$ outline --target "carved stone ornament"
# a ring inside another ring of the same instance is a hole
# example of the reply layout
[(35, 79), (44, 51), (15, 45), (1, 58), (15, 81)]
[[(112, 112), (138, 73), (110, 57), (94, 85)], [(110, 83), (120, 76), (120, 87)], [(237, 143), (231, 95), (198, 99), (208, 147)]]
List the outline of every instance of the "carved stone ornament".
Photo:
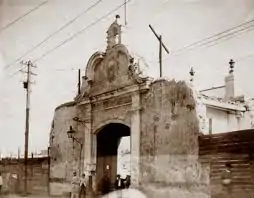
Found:
[(138, 63), (134, 63), (134, 58), (131, 58), (130, 60), (130, 64), (128, 70), (129, 77), (134, 79), (137, 83), (143, 83), (148, 80), (149, 80), (149, 77), (145, 76), (142, 76), (142, 71), (141, 71)]
[(111, 57), (107, 63), (107, 77), (109, 82), (110, 82), (114, 81), (118, 73), (119, 68), (118, 63), (119, 62), (115, 59), (114, 55), (113, 57)]
[(114, 50), (110, 50), (112, 51), (108, 54), (106, 59), (105, 62), (106, 73), (108, 81), (110, 82), (114, 81), (117, 76), (119, 72), (119, 61), (117, 56), (117, 52)]

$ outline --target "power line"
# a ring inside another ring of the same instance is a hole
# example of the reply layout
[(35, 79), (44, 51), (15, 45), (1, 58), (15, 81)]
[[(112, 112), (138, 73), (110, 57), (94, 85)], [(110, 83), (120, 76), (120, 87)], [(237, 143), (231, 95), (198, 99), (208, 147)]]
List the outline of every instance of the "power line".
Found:
[[(60, 72), (75, 71), (75, 72), (79, 70), (80, 69), (79, 67), (75, 67), (75, 68), (73, 67), (71, 68), (51, 68), (51, 71)], [(20, 68), (22, 69), (19, 69), (6, 77), (10, 78), (15, 76), (20, 72), (25, 72), (23, 71), (24, 67)], [(85, 64), (80, 65), (82, 66)]]
[[(212, 43), (216, 41), (220, 41), (221, 40), (223, 41), (228, 40), (237, 36), (243, 33), (245, 33), (249, 31), (253, 30), (254, 24), (253, 25), (245, 28), (243, 28), (234, 32), (224, 35), (220, 37), (216, 38), (213, 40), (203, 43), (200, 44), (192, 48), (186, 49), (184, 50), (187, 51), (191, 51), (195, 49), (203, 46), (208, 47), (214, 46), (215, 45), (221, 42), (217, 42), (211, 45), (206, 45)], [(176, 51), (174, 52), (172, 53), (176, 53), (172, 55), (177, 55), (177, 51)], [(232, 36), (228, 38), (227, 37), (229, 36)], [(223, 38), (227, 38), (228, 39), (226, 39)], [(223, 40), (221, 39), (225, 39), (224, 40)]]
[[(252, 24), (254, 21), (254, 19), (251, 20), (238, 25), (231, 28), (215, 34), (211, 36), (195, 42), (189, 45), (183, 47), (177, 50), (170, 52), (172, 53), (168, 56), (167, 54), (166, 56), (162, 58), (163, 60), (170, 56), (171, 55), (179, 55), (179, 52), (193, 50), (197, 47), (201, 47), (202, 46), (213, 42), (225, 38), (223, 37), (228, 37), (229, 35), (234, 35), (232, 37), (222, 40), (224, 41), (228, 40), (243, 33), (245, 33), (251, 31), (254, 25), (254, 24)], [(245, 28), (241, 29), (231, 33), (229, 32), (231, 31), (246, 25), (249, 25), (247, 24), (251, 24)], [(230, 33), (225, 35), (215, 39), (216, 40), (211, 40), (212, 39), (218, 36), (225, 34), (226, 33)], [(147, 61), (148, 63), (153, 64), (158, 61), (152, 60), (151, 61)], [(214, 44), (207, 47), (211, 47), (217, 44), (219, 44), (219, 42), (218, 42)], [(234, 34), (238, 33), (239, 31), (239, 34), (235, 35), (232, 34)], [(243, 32), (243, 31), (247, 29), (248, 29), (247, 31)], [(204, 41), (208, 41), (206, 42), (204, 44)], [(211, 41), (209, 41), (210, 39)], [(196, 46), (197, 45), (199, 46)], [(192, 47), (194, 48), (191, 48)]]
[(9, 77), (13, 77), (14, 76), (23, 70), (21, 69), (18, 70), (10, 75), (9, 76)]
[(37, 6), (27, 12), (16, 19), (10, 23), (4, 26), (4, 27), (0, 29), (0, 33), (7, 29), (19, 21), (27, 16), (33, 12), (37, 10), (41, 7), (49, 2), (50, 1), (47, 1), (43, 2)]
[[(247, 28), (242, 29), (233, 33), (229, 34), (224, 37), (214, 40), (215, 41), (219, 40), (220, 42), (214, 42), (216, 43), (209, 45), (206, 46), (206, 44), (212, 43), (213, 42), (209, 42), (205, 43), (204, 47), (211, 47), (220, 43), (221, 42), (225, 41), (226, 41), (233, 38), (238, 36), (244, 33), (246, 33), (253, 30), (254, 29), (254, 25), (252, 26), (251, 26)], [(199, 45), (201, 46), (197, 46), (197, 47), (201, 47), (204, 45)], [(222, 40), (220, 41), (220, 39), (224, 39)], [(231, 37), (228, 37), (229, 36)]]
[[(214, 38), (214, 40), (211, 40), (207, 42), (203, 43), (202, 43), (204, 39), (199, 41), (200, 44), (195, 46), (196, 47), (190, 48), (183, 50), (182, 49), (186, 47), (181, 48), (178, 50), (172, 51), (171, 56), (167, 56), (167, 55), (163, 57), (163, 61), (164, 60), (169, 57), (180, 55), (180, 54), (186, 51), (186, 52), (195, 50), (196, 48), (204, 46), (205, 47), (211, 47), (220, 43), (221, 42), (231, 39), (244, 33), (246, 33), (253, 30), (254, 28), (254, 24), (236, 31), (222, 36), (218, 38)], [(158, 61), (152, 60), (148, 62), (152, 64), (153, 64)], [(214, 44), (208, 45), (206, 44), (209, 44), (212, 43)], [(194, 43), (199, 43), (197, 42), (196, 42)], [(193, 44), (189, 45), (190, 46)], [(213, 43), (214, 41), (215, 43)], [(181, 53), (179, 53), (180, 51)], [(230, 36), (231, 35), (233, 36)], [(218, 42), (215, 42), (216, 41)]]
[[(83, 14), (93, 7), (97, 5), (100, 2), (104, 0), (100, 0), (98, 1), (93, 5), (89, 8), (82, 12), (66, 24), (64, 25), (59, 29), (53, 33), (45, 39), (35, 46), (28, 51), (19, 58), (17, 59), (13, 62), (12, 63), (5, 66), (5, 70), (8, 66), (9, 67), (15, 63), (19, 61), (23, 58), (28, 54), (37, 48), (53, 36), (59, 32), (73, 22)], [(10, 77), (14, 76), (21, 70), (19, 70), (15, 72), (8, 77)], [(125, 0), (124, 5), (126, 8), (126, 5), (130, 0), (127, 1)], [(147, 63), (146, 66), (148, 66)], [(128, 28), (127, 25), (126, 27)], [(117, 7), (116, 9), (118, 9)]]
[(27, 55), (39, 47), (46, 42), (51, 38), (67, 27), (73, 23), (79, 18), (83, 15), (88, 12), (93, 8), (99, 4), (99, 3), (103, 1), (104, 0), (99, 0), (97, 1), (92, 5), (81, 12), (72, 19), (66, 23), (54, 32), (40, 42), (36, 45), (30, 49), (21, 56), (11, 63), (7, 65), (6, 65), (5, 69), (6, 69), (12, 65), (19, 61)]
[(127, 0), (127, 1), (121, 4), (106, 14), (101, 17), (97, 20), (92, 23), (81, 30), (77, 32), (73, 35), (67, 39), (62, 42), (58, 45), (50, 50), (49, 50), (46, 52), (41, 56), (34, 60), (34, 62), (38, 62), (40, 60), (53, 52), (60, 47), (64, 45), (75, 38), (77, 36), (84, 32), (95, 25), (108, 16), (123, 6), (127, 3), (131, 1), (132, 0)]
[[(250, 20), (252, 21), (249, 21), (233, 28), (231, 28), (222, 32), (216, 34), (207, 38), (201, 40), (193, 43), (189, 45), (174, 51), (172, 51), (171, 55), (175, 55), (179, 54), (179, 52), (187, 51), (196, 49), (198, 47), (204, 46), (215, 41), (221, 40), (222, 39), (231, 35), (233, 35), (230, 39), (244, 32), (251, 31), (253, 29), (254, 25), (254, 24), (251, 25), (236, 31), (230, 33), (231, 30), (233, 30), (249, 23), (254, 22), (254, 20)], [(170, 56), (166, 56), (162, 59), (164, 60), (166, 58)], [(223, 36), (219, 36), (221, 37), (216, 38), (218, 35), (222, 35)], [(209, 40), (211, 41), (203, 42), (207, 40)], [(236, 35), (235, 35), (236, 33), (240, 33)], [(225, 33), (230, 32), (227, 34), (226, 34)], [(212, 38), (214, 40), (211, 40)], [(248, 30), (246, 31), (244, 30)], [(218, 45), (218, 42), (217, 43)]]
[[(86, 27), (82, 30), (78, 32), (68, 39), (66, 40), (62, 43), (54, 48), (50, 50), (46, 53), (44, 54), (35, 61), (37, 61), (47, 55), (63, 45), (74, 38), (76, 36), (84, 31), (89, 28), (89, 27), (94, 25), (104, 18), (104, 15), (103, 17)], [(194, 45), (199, 44), (197, 43), (202, 43), (203, 41), (208, 40), (216, 36), (216, 35), (220, 35), (224, 33), (234, 29), (250, 23), (254, 21), (254, 20), (250, 20), (252, 21), (249, 21), (234, 27), (224, 31), (216, 34), (210, 37), (203, 39), (185, 47), (184, 48)], [(218, 39), (205, 43), (199, 46), (213, 42), (217, 40), (221, 39), (226, 36), (227, 36), (231, 35), (229, 34), (223, 36)], [(237, 31), (230, 34), (232, 34), (234, 34), (238, 32), (246, 29), (252, 27), (252, 25), (248, 27)], [(122, 6), (122, 4), (115, 9), (113, 11), (117, 9)], [(11, 76), (15, 75), (18, 71), (11, 75)], [(111, 14), (112, 10), (111, 12), (105, 15), (106, 16), (110, 14)], [(123, 5), (125, 5), (127, 3), (126, 1)], [(180, 50), (176, 50), (178, 51), (182, 50), (183, 48), (180, 49)], [(173, 51), (173, 53), (176, 53), (176, 51)], [(165, 58), (166, 57), (162, 58), (165, 59)], [(151, 62), (150, 60), (149, 62)]]
[(173, 52), (171, 53), (174, 53), (185, 50), (186, 49), (196, 45), (207, 40), (209, 40), (213, 38), (224, 34), (231, 31), (243, 26), (254, 22), (254, 19), (253, 19), (249, 21), (233, 27), (221, 32), (215, 34), (211, 36), (195, 42), (180, 49)]
[[(251, 31), (254, 29), (254, 25), (247, 27), (231, 33), (215, 39), (208, 42), (202, 44), (198, 46), (196, 46), (196, 48), (192, 48), (187, 51), (194, 50), (195, 50), (198, 47), (203, 47), (201, 46), (207, 47), (211, 47), (220, 43), (221, 42), (228, 40), (240, 35), (241, 34)], [(76, 68), (70, 68), (66, 69), (53, 69), (56, 71), (62, 71), (79, 70)], [(19, 69), (19, 70), (10, 75), (9, 77), (11, 77), (15, 75), (20, 71), (22, 71), (22, 69)], [(217, 42), (207, 46), (207, 44), (217, 41), (219, 42)], [(164, 57), (163, 59), (167, 58), (168, 57)], [(252, 55), (254, 54), (250, 55), (250, 56), (254, 56)], [(223, 39), (222, 41), (220, 40)], [(244, 31), (245, 30), (247, 31)], [(237, 33), (239, 34), (236, 34)], [(231, 35), (233, 36), (230, 36)], [(231, 37), (228, 37), (229, 36)]]
[[(75, 71), (78, 71), (79, 68), (65, 68), (67, 69), (59, 68), (51, 68), (51, 72), (52, 70), (58, 72)], [(11, 74), (7, 76), (10, 78), (16, 75), (20, 72), (23, 72), (23, 67), (20, 69), (19, 69)]]

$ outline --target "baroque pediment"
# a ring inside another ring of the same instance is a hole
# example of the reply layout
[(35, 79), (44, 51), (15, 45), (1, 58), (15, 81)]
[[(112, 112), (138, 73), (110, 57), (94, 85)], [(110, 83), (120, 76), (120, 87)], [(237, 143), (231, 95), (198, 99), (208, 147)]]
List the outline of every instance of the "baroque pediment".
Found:
[[(102, 93), (135, 84), (136, 83), (141, 83), (147, 79), (140, 77), (140, 73), (138, 64), (134, 60), (134, 59), (129, 53), (125, 45), (121, 44), (121, 26), (117, 24), (117, 20), (115, 20), (110, 26), (107, 32), (107, 47), (105, 52), (97, 52), (92, 55), (87, 63), (85, 75), (82, 80), (82, 89), (83, 95), (94, 95)], [(118, 20), (118, 15), (116, 19)]]
[(90, 92), (96, 93), (108, 91), (120, 87), (130, 85), (135, 83), (134, 79), (130, 76), (129, 71), (129, 67), (131, 63), (132, 58), (129, 54), (125, 46), (119, 43), (110, 49), (108, 49), (106, 53), (95, 53), (89, 61), (87, 67), (87, 81), (90, 82)]

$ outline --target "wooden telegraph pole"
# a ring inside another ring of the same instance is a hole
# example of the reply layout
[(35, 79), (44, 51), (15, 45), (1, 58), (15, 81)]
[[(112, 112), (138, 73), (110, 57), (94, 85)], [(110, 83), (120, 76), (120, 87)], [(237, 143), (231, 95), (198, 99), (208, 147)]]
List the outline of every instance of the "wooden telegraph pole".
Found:
[(28, 153), (29, 135), (29, 125), (30, 107), (30, 97), (31, 91), (30, 87), (31, 83), (31, 76), (37, 74), (32, 73), (31, 70), (32, 67), (36, 67), (30, 60), (25, 62), (23, 61), (22, 60), (21, 64), (26, 66), (27, 67), (27, 71), (25, 72), (27, 76), (26, 77), (26, 81), (23, 82), (23, 86), (26, 91), (26, 113), (25, 130), (25, 138), (24, 163), (25, 168), (24, 171), (24, 194), (27, 195), (27, 171), (28, 157)]
[(162, 47), (163, 47), (165, 51), (169, 54), (169, 52), (167, 48), (163, 42), (162, 43), (162, 38), (161, 34), (159, 37), (158, 35), (155, 31), (151, 25), (149, 25), (149, 27), (152, 31), (156, 37), (159, 41), (159, 59), (160, 73), (160, 77), (162, 77)]
[(81, 69), (79, 69), (78, 72), (78, 94), (81, 94)]

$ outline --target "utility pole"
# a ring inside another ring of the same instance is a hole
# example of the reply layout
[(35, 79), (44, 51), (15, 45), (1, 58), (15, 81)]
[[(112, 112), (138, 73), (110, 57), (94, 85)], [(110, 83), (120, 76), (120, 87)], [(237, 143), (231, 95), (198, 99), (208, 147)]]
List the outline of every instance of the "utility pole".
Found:
[(160, 34), (159, 39), (159, 59), (160, 73), (160, 77), (162, 77), (162, 37)]
[(159, 37), (158, 35), (155, 31), (151, 25), (149, 25), (149, 27), (152, 31), (156, 37), (159, 41), (159, 59), (160, 73), (160, 77), (162, 77), (162, 47), (163, 47), (165, 51), (169, 54), (169, 52), (167, 48), (163, 42), (162, 43), (162, 38), (161, 34)]
[(81, 71), (79, 68), (78, 73), (78, 94), (81, 94)]
[(32, 67), (36, 67), (30, 60), (25, 62), (23, 61), (22, 60), (21, 64), (26, 66), (27, 67), (27, 71), (25, 72), (27, 76), (26, 75), (26, 80), (27, 81), (23, 82), (23, 87), (26, 91), (26, 112), (25, 131), (25, 138), (24, 163), (25, 168), (24, 173), (24, 195), (27, 195), (27, 171), (28, 157), (28, 153), (29, 135), (29, 125), (30, 107), (30, 95), (31, 91), (30, 87), (32, 82), (31, 81), (31, 76), (37, 74), (32, 73), (31, 70)]

